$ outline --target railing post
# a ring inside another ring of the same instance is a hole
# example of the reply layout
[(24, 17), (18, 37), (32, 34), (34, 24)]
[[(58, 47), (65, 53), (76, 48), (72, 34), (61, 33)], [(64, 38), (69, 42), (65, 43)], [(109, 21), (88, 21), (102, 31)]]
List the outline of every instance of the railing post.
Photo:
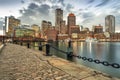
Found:
[(39, 50), (42, 51), (42, 45), (40, 41), (39, 46)]
[(30, 44), (28, 42), (27, 44), (27, 48), (30, 48)]
[(3, 45), (4, 43), (4, 34), (3, 36)]
[(17, 41), (15, 41), (15, 44), (17, 44)]
[(50, 45), (48, 44), (46, 44), (46, 56), (50, 56)]
[(21, 41), (20, 45), (22, 46), (23, 44)]
[(70, 49), (71, 45), (71, 40), (69, 40), (68, 42), (68, 46)]
[(72, 58), (73, 56), (73, 52), (68, 52), (67, 57)]

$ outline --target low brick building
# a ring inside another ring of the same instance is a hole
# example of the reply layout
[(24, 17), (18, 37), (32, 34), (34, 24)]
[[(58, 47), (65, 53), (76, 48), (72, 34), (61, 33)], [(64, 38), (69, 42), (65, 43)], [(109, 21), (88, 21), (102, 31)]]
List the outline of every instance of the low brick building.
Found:
[(55, 28), (51, 29), (48, 29), (46, 32), (46, 40), (51, 40), (56, 41), (57, 40), (57, 36), (58, 32), (59, 31), (55, 30)]

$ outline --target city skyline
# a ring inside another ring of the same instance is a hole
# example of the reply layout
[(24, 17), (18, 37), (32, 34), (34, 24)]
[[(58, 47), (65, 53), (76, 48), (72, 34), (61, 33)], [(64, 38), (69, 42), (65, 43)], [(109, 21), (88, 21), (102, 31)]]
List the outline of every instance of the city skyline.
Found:
[(63, 11), (63, 20), (66, 20), (67, 23), (67, 17), (70, 12), (74, 13), (76, 17), (76, 24), (79, 25), (83, 25), (85, 27), (92, 28), (93, 25), (97, 25), (100, 24), (104, 26), (105, 29), (105, 17), (108, 15), (114, 15), (116, 20), (116, 31), (119, 31), (120, 33), (120, 21), (119, 23), (120, 17), (119, 5), (120, 6), (119, 0), (74, 0), (76, 1), (70, 0), (9, 0), (1, 0), (0, 3), (0, 9), (2, 12), (0, 13), (0, 17), (8, 16), (12, 15), (18, 18), (19, 19), (21, 19), (22, 23), (29, 24), (36, 24), (41, 25), (42, 20), (47, 20), (52, 22), (52, 25), (55, 25), (55, 9), (57, 8), (61, 8)]

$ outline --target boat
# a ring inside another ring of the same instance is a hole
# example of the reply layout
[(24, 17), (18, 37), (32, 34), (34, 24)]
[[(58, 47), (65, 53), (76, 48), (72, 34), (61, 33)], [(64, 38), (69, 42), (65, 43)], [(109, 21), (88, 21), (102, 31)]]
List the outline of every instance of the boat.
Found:
[(85, 39), (85, 42), (98, 42), (98, 40), (96, 38), (88, 37)]

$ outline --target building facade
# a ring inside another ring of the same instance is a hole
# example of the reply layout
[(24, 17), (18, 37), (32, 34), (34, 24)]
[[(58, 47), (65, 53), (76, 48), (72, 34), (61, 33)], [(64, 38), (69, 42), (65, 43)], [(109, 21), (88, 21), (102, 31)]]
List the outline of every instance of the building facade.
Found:
[(75, 26), (76, 24), (76, 16), (72, 13), (71, 12), (68, 16), (68, 35), (71, 35), (71, 26)]
[(105, 31), (111, 33), (115, 33), (115, 16), (111, 15), (109, 15), (105, 17)]
[(56, 41), (57, 39), (58, 31), (54, 28), (50, 28), (52, 29), (47, 30), (46, 35), (46, 40), (51, 40)]
[(78, 39), (78, 35), (80, 32), (80, 28), (77, 24), (76, 26), (71, 26), (70, 30), (71, 28), (70, 32), (71, 36), (71, 38), (76, 39), (74, 38)]
[(61, 21), (60, 30), (61, 35), (62, 34), (66, 34), (67, 32), (66, 22), (65, 21)]
[(55, 10), (55, 26), (56, 30), (58, 30), (60, 34), (60, 29), (61, 23), (63, 20), (63, 10), (62, 10), (59, 8)]
[(14, 16), (9, 16), (11, 17), (5, 17), (5, 21), (6, 31), (7, 36), (11, 36), (12, 38), (14, 31), (14, 29), (20, 26), (21, 22), (20, 20), (15, 18)]
[(46, 32), (52, 27), (52, 23), (48, 21), (43, 20), (42, 23), (41, 27), (42, 25), (42, 37), (44, 38), (46, 36)]
[(94, 34), (104, 33), (103, 32), (103, 26), (99, 25), (100, 26), (94, 26), (93, 30)]
[(40, 27), (38, 25), (34, 24), (32, 25), (31, 26), (32, 30), (36, 31), (35, 32), (35, 37), (40, 38), (41, 37), (40, 34)]
[(14, 37), (23, 37), (27, 38), (31, 37), (35, 37), (35, 30), (24, 28), (22, 28), (18, 27), (20, 28), (15, 28), (14, 31)]

